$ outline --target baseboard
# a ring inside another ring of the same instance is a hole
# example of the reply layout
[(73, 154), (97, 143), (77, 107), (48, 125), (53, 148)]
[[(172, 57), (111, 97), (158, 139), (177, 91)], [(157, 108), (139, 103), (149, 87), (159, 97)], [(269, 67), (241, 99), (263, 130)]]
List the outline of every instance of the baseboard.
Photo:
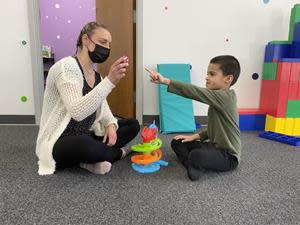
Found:
[(0, 115), (0, 124), (35, 124), (35, 116), (33, 115)]
[[(155, 119), (155, 124), (159, 126), (159, 115), (143, 115), (143, 125), (147, 125), (151, 124)], [(197, 123), (201, 125), (201, 126), (206, 125), (208, 120), (207, 116), (195, 116), (195, 123)]]

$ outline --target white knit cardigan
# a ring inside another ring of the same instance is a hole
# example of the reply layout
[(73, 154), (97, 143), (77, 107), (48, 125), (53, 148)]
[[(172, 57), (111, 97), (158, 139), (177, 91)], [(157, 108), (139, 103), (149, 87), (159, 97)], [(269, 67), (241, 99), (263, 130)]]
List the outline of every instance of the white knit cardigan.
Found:
[(115, 124), (118, 129), (117, 120), (113, 115), (107, 103), (106, 98), (111, 91), (116, 86), (107, 78), (105, 78), (87, 94), (83, 96), (82, 94), (83, 82), (83, 75), (76, 61), (73, 57), (67, 57), (62, 59), (53, 65), (50, 70), (47, 79), (47, 83), (44, 95), (43, 107), (42, 112), (39, 131), (37, 139), (36, 150), (36, 154), (38, 158), (38, 173), (41, 175), (49, 175), (54, 173), (55, 169), (55, 161), (52, 156), (53, 146), (65, 129), (72, 118), (77, 121), (81, 121), (82, 120), (96, 111), (96, 118), (91, 128), (97, 136), (104, 136), (105, 128), (110, 124)]

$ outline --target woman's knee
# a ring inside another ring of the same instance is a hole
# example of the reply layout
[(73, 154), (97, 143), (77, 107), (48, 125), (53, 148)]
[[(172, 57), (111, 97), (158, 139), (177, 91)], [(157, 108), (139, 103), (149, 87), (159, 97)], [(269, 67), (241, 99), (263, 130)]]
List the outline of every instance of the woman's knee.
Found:
[(140, 130), (140, 125), (138, 120), (134, 119), (132, 119), (131, 124), (133, 131), (133, 132), (137, 134)]
[(87, 145), (84, 150), (84, 151), (81, 152), (80, 157), (83, 159), (90, 161), (94, 161), (96, 162), (100, 160), (98, 159), (102, 157), (98, 157), (102, 154), (100, 154), (102, 149), (99, 151), (99, 147), (101, 148), (100, 146), (96, 148), (94, 145)]
[(125, 123), (124, 125), (129, 129), (131, 133), (137, 134), (138, 133), (140, 129), (140, 125), (138, 121), (138, 120), (131, 118), (133, 119), (127, 119), (124, 121)]

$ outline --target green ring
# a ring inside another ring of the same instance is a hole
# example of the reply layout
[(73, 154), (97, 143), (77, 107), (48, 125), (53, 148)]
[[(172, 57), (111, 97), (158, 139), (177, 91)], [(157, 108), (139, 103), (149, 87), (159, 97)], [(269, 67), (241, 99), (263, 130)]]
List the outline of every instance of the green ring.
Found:
[(139, 144), (131, 146), (131, 149), (136, 152), (139, 152), (148, 154), (155, 150), (159, 149), (162, 145), (162, 140), (159, 138), (157, 138), (153, 140), (148, 143)]

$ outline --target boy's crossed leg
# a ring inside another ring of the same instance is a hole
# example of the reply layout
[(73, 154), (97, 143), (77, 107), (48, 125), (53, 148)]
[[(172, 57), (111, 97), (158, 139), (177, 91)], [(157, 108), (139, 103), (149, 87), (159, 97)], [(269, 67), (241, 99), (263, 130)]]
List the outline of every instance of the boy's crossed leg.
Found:
[(181, 139), (177, 140), (173, 139), (171, 142), (171, 146), (173, 150), (177, 156), (179, 160), (187, 170), (188, 166), (188, 160), (189, 154), (193, 149), (197, 148), (201, 148), (202, 144), (202, 143), (198, 141), (186, 142), (182, 142), (182, 140)]
[(229, 154), (227, 150), (216, 148), (216, 146), (209, 142), (201, 142), (197, 141), (189, 142), (182, 143), (181, 140), (172, 140), (171, 144), (172, 148), (176, 154), (180, 162), (184, 165), (188, 172), (188, 177), (192, 180), (198, 180), (203, 172), (203, 171), (207, 170), (222, 171), (227, 171), (232, 170), (236, 168), (238, 164), (236, 157)]

